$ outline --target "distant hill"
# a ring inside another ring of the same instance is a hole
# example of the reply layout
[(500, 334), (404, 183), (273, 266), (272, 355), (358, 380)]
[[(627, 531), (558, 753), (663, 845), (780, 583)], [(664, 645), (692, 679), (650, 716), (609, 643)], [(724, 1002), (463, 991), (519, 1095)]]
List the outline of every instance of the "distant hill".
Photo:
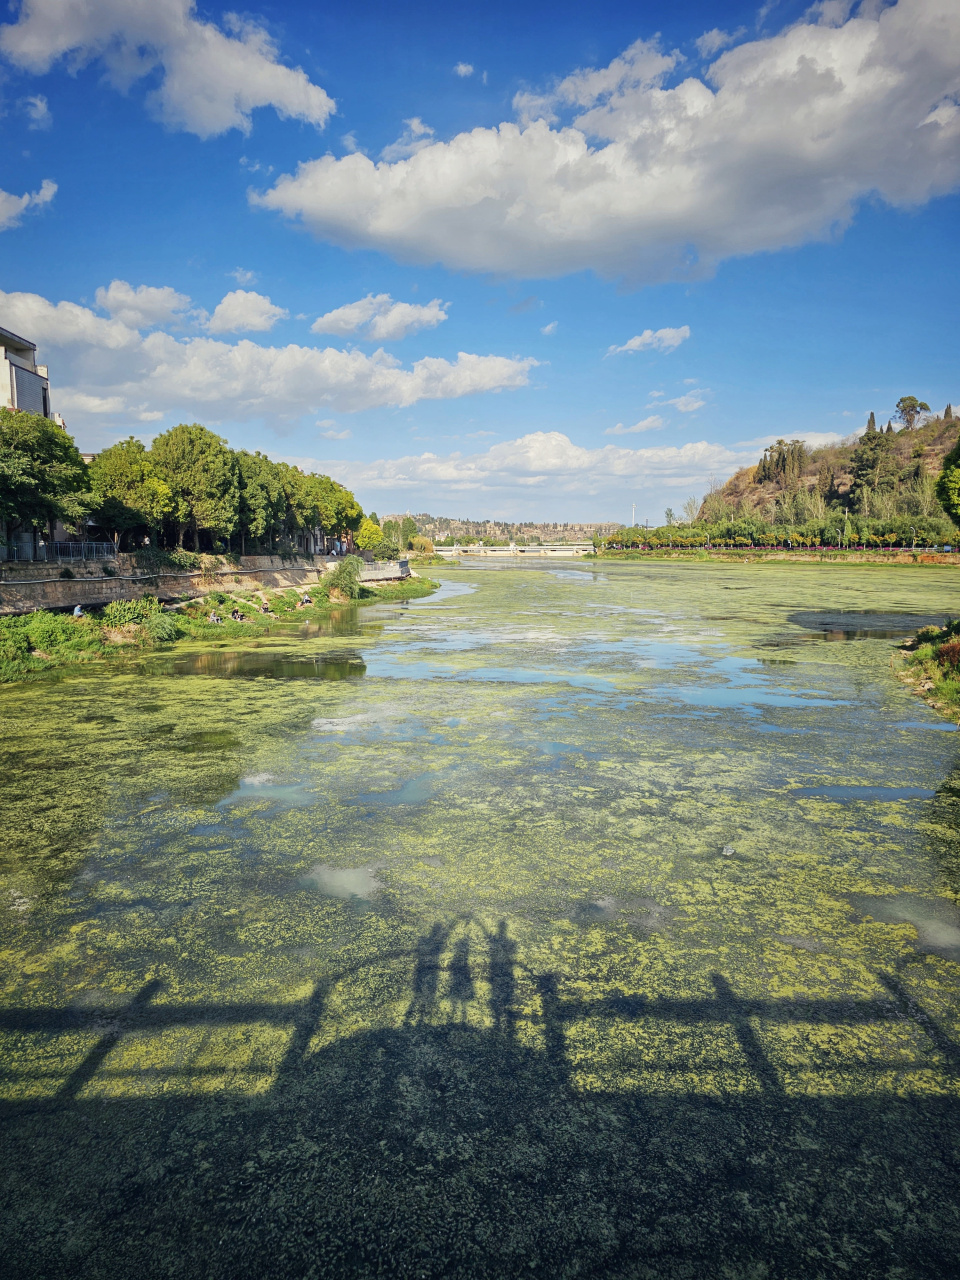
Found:
[(960, 419), (949, 405), (943, 415), (929, 417), (919, 426), (876, 428), (872, 418), (865, 431), (839, 444), (810, 450), (801, 442), (780, 440), (768, 448), (757, 465), (744, 468), (705, 497), (697, 519), (709, 523), (732, 515), (759, 518), (769, 523), (800, 523), (821, 518), (830, 510), (847, 512), (871, 521), (888, 521), (911, 516), (947, 520), (933, 489), (945, 456), (960, 437)]

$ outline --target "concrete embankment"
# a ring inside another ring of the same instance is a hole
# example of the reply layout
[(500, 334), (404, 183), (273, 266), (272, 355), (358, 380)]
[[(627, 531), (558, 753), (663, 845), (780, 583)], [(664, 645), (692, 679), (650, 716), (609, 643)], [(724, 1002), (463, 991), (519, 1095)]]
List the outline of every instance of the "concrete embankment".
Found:
[[(212, 557), (199, 570), (174, 569), (148, 572), (138, 567), (134, 555), (120, 555), (113, 561), (71, 562), (72, 578), (61, 578), (59, 564), (11, 562), (0, 565), (0, 615), (20, 614), (39, 609), (71, 609), (78, 604), (85, 607), (101, 606), (111, 601), (153, 595), (163, 600), (194, 598), (215, 591), (299, 588), (316, 582), (340, 562), (335, 558), (318, 556), (310, 559), (284, 559), (278, 556), (245, 556), (234, 565)], [(361, 580), (373, 582), (397, 580), (410, 575), (406, 561), (363, 565)]]

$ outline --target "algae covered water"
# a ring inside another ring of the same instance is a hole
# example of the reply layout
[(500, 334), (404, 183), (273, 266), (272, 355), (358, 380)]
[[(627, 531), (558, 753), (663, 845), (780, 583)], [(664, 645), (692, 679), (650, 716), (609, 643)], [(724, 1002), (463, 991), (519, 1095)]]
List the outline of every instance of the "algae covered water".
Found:
[(664, 563), (443, 569), (441, 591), (415, 603), (349, 612), (318, 629), (1, 689), (3, 862), (0, 866), (2, 1249), (6, 1275), (27, 1277), (590, 1276), (635, 1277), (943, 1277), (954, 1273), (960, 1244), (960, 849), (956, 735), (891, 676), (896, 637), (960, 611), (960, 590), (949, 569)]

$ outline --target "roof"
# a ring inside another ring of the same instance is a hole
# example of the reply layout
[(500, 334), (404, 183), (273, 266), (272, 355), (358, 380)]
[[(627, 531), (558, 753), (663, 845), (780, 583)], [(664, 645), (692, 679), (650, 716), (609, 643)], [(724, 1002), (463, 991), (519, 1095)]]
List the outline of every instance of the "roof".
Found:
[(36, 352), (37, 348), (36, 344), (19, 336), (0, 326), (0, 345), (16, 348), (20, 348), (27, 351)]

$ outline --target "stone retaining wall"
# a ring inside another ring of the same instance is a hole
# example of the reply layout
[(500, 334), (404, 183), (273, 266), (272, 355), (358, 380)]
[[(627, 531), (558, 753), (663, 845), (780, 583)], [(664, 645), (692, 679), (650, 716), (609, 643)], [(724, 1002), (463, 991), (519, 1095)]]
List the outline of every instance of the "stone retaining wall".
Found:
[[(316, 557), (311, 560), (285, 560), (277, 556), (242, 556), (239, 565), (221, 565), (207, 569), (163, 571), (152, 575), (138, 569), (133, 556), (121, 555), (107, 565), (116, 569), (113, 577), (103, 573), (103, 562), (76, 562), (70, 566), (74, 579), (62, 579), (45, 563), (8, 562), (0, 566), (0, 615), (25, 613), (38, 609), (72, 609), (78, 604), (91, 608), (119, 599), (135, 599), (150, 594), (165, 600), (202, 596), (212, 591), (300, 588), (316, 582), (339, 563), (335, 557)], [(390, 581), (410, 574), (394, 562), (363, 566), (360, 577), (365, 581)]]

